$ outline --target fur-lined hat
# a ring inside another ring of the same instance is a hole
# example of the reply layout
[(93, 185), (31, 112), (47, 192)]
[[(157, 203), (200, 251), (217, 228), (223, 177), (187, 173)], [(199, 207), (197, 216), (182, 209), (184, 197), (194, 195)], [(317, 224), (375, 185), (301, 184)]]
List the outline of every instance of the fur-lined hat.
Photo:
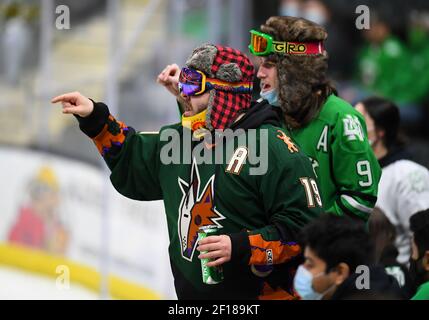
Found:
[[(286, 122), (293, 127), (300, 127), (304, 126), (312, 120), (318, 113), (324, 102), (324, 98), (331, 92), (336, 90), (329, 86), (327, 77), (328, 57), (327, 53), (324, 49), (323, 54), (299, 55), (295, 55), (275, 53), (267, 58), (276, 63), (278, 72), (279, 86), (279, 101), (286, 118)], [(327, 39), (327, 33), (323, 27), (315, 23), (302, 18), (283, 16), (275, 16), (269, 18), (261, 27), (261, 31), (272, 36), (275, 41), (298, 42), (308, 42), (323, 41)]]

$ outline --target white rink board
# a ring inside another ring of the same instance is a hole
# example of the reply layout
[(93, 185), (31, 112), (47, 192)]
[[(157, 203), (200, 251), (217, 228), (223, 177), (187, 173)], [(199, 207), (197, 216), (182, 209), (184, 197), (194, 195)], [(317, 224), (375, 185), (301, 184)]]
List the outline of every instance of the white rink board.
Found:
[[(80, 162), (43, 153), (20, 149), (8, 148), (0, 148), (0, 166), (5, 169), (0, 171), (0, 192), (1, 196), (0, 207), (1, 216), (0, 229), (0, 243), (6, 243), (13, 238), (13, 230), (25, 224), (24, 213), (40, 205), (34, 202), (30, 190), (34, 184), (44, 187), (44, 180), (57, 187), (56, 195), (57, 199), (54, 205), (50, 204), (52, 214), (65, 231), (66, 243), (62, 252), (52, 252), (50, 248), (40, 248), (52, 254), (59, 254), (78, 263), (90, 266), (100, 271), (101, 267), (118, 276), (152, 290), (164, 298), (174, 299), (175, 295), (168, 254), (168, 233), (163, 203), (159, 201), (145, 202), (130, 200), (120, 195), (111, 185), (108, 175), (101, 170)], [(103, 239), (102, 226), (106, 208), (108, 209), (109, 225), (107, 242)], [(105, 242), (109, 244), (109, 260), (104, 259), (102, 253)], [(50, 173), (48, 178), (43, 178), (42, 168)], [(48, 224), (43, 228), (44, 233), (54, 228)], [(50, 243), (59, 243), (56, 237)], [(110, 262), (106, 269), (106, 261)]]

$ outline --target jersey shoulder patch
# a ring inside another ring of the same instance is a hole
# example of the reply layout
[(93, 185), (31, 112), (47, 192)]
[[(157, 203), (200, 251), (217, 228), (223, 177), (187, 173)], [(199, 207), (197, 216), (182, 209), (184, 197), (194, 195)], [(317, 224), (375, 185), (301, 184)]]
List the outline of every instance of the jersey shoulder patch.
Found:
[(286, 144), (288, 149), (290, 153), (294, 153), (299, 151), (298, 147), (296, 145), (288, 135), (283, 131), (279, 129), (276, 131), (277, 133), (276, 137), (281, 140)]
[(370, 147), (367, 137), (366, 127), (363, 118), (354, 110), (351, 112), (339, 114), (338, 119), (336, 125), (335, 135), (335, 139), (338, 139), (340, 144), (341, 148), (347, 151), (352, 153), (356, 153), (367, 152)]

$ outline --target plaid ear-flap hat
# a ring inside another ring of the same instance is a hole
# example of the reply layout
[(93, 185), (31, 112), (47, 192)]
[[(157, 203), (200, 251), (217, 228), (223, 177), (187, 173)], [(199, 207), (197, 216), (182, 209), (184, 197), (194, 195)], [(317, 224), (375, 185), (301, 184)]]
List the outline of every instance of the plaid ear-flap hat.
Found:
[[(247, 56), (238, 50), (228, 47), (218, 45), (206, 44), (196, 48), (186, 62), (186, 66), (203, 72), (207, 77), (216, 79), (234, 84), (244, 82), (253, 83), (254, 75), (254, 67)], [(234, 121), (241, 112), (249, 108), (251, 104), (251, 93), (239, 93), (220, 90), (215, 88), (210, 91), (210, 96), (207, 110), (206, 123), (206, 128), (210, 130), (217, 129), (225, 129)]]

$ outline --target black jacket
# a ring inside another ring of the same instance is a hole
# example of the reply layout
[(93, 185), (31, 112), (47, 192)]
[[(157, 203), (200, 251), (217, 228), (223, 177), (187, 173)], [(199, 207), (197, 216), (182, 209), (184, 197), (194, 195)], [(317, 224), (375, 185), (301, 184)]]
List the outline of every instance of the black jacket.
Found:
[(363, 288), (359, 290), (357, 284), (362, 284), (361, 278), (363, 274), (354, 273), (341, 284), (334, 293), (331, 300), (401, 300), (406, 299), (395, 278), (387, 274), (384, 268), (376, 266), (376, 267), (369, 267), (369, 288), (367, 289)]

